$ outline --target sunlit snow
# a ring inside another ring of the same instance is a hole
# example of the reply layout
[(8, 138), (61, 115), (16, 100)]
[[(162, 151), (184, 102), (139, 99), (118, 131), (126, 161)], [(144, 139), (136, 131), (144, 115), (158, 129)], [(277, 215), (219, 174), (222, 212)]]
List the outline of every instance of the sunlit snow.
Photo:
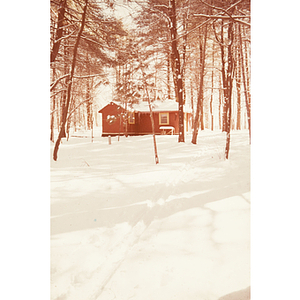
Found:
[(200, 131), (197, 145), (190, 144), (191, 136), (186, 136), (186, 143), (178, 143), (178, 136), (156, 136), (160, 164), (155, 165), (152, 136), (139, 136), (112, 138), (112, 144), (108, 145), (108, 140), (97, 135), (94, 139), (70, 137), (69, 141), (63, 140), (58, 155), (58, 161), (51, 160), (51, 299), (64, 300), (110, 300), (114, 299), (159, 300), (187, 300), (249, 299), (250, 273), (250, 150), (247, 131), (233, 131), (229, 160), (224, 160), (225, 133), (220, 132)]

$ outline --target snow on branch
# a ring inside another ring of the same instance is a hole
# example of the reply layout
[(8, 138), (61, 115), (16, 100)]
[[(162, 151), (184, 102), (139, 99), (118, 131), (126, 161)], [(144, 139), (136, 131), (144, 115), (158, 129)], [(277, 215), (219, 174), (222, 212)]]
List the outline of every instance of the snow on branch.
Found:
[(218, 15), (214, 15), (198, 14), (194, 14), (194, 16), (198, 16), (202, 17), (213, 18), (228, 19), (234, 18), (232, 19), (241, 18), (250, 18), (250, 16), (240, 16), (234, 15), (230, 16)]
[(56, 43), (59, 41), (66, 39), (72, 36), (76, 31), (75, 29), (74, 31), (67, 35), (63, 36), (60, 38), (54, 41)]
[(154, 7), (162, 7), (168, 9), (172, 8), (171, 7), (166, 5), (154, 5)]
[[(80, 75), (74, 75), (73, 78), (78, 79), (84, 79), (98, 77), (102, 77), (105, 75), (101, 74), (94, 74), (90, 75), (84, 75), (78, 76)], [(57, 84), (62, 80), (65, 78), (66, 78), (71, 74), (66, 74), (62, 76), (55, 80), (50, 86), (50, 91), (52, 91)]]
[(68, 115), (67, 119), (68, 121), (71, 116), (77, 109), (79, 107), (83, 104), (90, 101), (92, 98), (93, 97), (89, 97), (89, 98), (79, 103), (76, 107), (71, 110), (73, 111), (70, 111)]
[[(172, 41), (177, 40), (178, 40), (194, 31), (199, 28), (200, 28), (208, 23), (213, 19), (218, 19), (226, 18), (231, 19), (236, 22), (243, 24), (250, 27), (251, 26), (248, 22), (243, 21), (236, 18), (250, 18), (250, 16), (232, 16), (228, 11), (238, 4), (244, 0), (240, 0), (230, 6), (229, 8), (225, 9), (216, 7), (207, 3), (202, 0), (199, 0), (204, 4), (210, 6), (210, 7), (222, 11), (218, 14), (213, 16), (209, 15), (195, 14), (195, 16), (200, 16), (207, 17), (207, 20), (198, 25), (186, 32), (180, 35), (176, 38), (165, 42), (161, 42), (161, 44), (171, 43)], [(225, 13), (229, 16), (227, 16), (221, 15)], [(166, 15), (162, 13), (165, 17)]]
[(215, 6), (205, 2), (202, 0), (200, 0), (202, 3), (210, 7), (211, 8), (222, 11), (224, 13), (231, 17), (231, 13), (230, 15), (229, 10), (233, 8), (235, 6), (242, 2), (244, 0), (240, 0), (233, 4), (228, 8), (226, 9)]
[(50, 91), (52, 91), (57, 84), (63, 79), (68, 77), (70, 74), (66, 74), (62, 76), (55, 80), (50, 86)]
[(50, 95), (50, 98), (52, 98), (56, 96), (57, 95), (62, 92), (67, 91), (67, 90), (68, 89), (64, 88), (62, 89), (61, 89)]
[(94, 40), (87, 37), (83, 34), (82, 34), (81, 38), (85, 40), (93, 43), (101, 47), (102, 48), (108, 49), (113, 51), (114, 50), (119, 49), (116, 47), (112, 47), (105, 45), (104, 44)]
[(204, 17), (212, 19), (230, 19), (234, 21), (235, 22), (240, 23), (247, 26), (251, 26), (250, 23), (240, 20), (238, 19), (241, 18), (250, 18), (250, 16), (230, 16), (218, 15), (214, 15), (198, 14), (194, 14), (194, 16), (200, 17)]
[(50, 7), (51, 12), (57, 17), (58, 17), (58, 15), (56, 11), (54, 11), (54, 9)]
[(77, 76), (79, 75), (74, 75), (73, 78), (79, 79), (92, 78), (100, 76), (100, 77), (105, 75), (101, 74), (93, 74), (91, 75), (85, 75)]
[[(161, 15), (167, 20), (169, 25), (171, 24), (171, 21), (169, 16), (164, 12), (158, 9), (153, 9), (149, 6), (147, 6), (147, 8), (146, 7), (147, 3), (143, 3), (140, 1), (134, 1), (136, 4), (144, 9), (147, 9), (149, 11), (155, 13), (157, 13)], [(165, 5), (154, 5), (153, 8), (158, 7), (163, 7), (169, 9), (169, 7)]]
[[(212, 19), (230, 19), (234, 22), (237, 22), (250, 27), (251, 26), (250, 23), (240, 20), (238, 19), (241, 18), (250, 18), (250, 16), (236, 16), (232, 15), (229, 11), (234, 7), (243, 1), (244, 0), (240, 0), (235, 3), (234, 3), (231, 5), (226, 9), (212, 5), (203, 1), (204, 0), (200, 0), (201, 2), (211, 8), (221, 11), (220, 13), (216, 15), (194, 14), (196, 15), (194, 16), (199, 16), (206, 17)], [(224, 16), (225, 13), (228, 16)], [(219, 14), (223, 13), (222, 15)]]

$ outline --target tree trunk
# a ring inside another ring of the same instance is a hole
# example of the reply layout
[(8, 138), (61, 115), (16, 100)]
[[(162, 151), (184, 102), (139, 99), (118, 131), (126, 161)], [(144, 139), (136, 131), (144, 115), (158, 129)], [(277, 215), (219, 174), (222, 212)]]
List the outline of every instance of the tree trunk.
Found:
[(227, 92), (226, 90), (227, 98), (227, 107), (228, 113), (227, 117), (226, 136), (225, 157), (227, 159), (229, 158), (230, 142), (231, 121), (232, 107), (231, 108), (232, 90), (233, 80), (234, 64), (232, 52), (233, 42), (233, 23), (230, 23), (228, 27), (228, 38), (229, 42), (228, 49), (228, 59), (227, 80)]
[(158, 164), (159, 162), (158, 154), (157, 149), (156, 140), (155, 129), (153, 113), (150, 100), (148, 91), (147, 87), (146, 87), (148, 103), (150, 112), (151, 123), (152, 129), (153, 141), (155, 157), (155, 163)]
[(66, 0), (61, 0), (60, 3), (60, 8), (58, 14), (57, 28), (56, 31), (55, 38), (50, 54), (50, 62), (54, 62), (58, 53), (61, 41), (63, 34), (64, 17), (66, 5)]
[(190, 87), (191, 101), (192, 117), (192, 128), (194, 128), (195, 119), (194, 112), (194, 96), (193, 91), (192, 80), (190, 80)]
[[(51, 116), (50, 133), (50, 141), (54, 143), (54, 113), (56, 105), (56, 98), (55, 94), (52, 98), (52, 111)], [(54, 81), (55, 75), (55, 68), (53, 68), (52, 71), (53, 72), (52, 75), (52, 81)]]
[[(63, 122), (64, 114), (65, 109), (67, 100), (66, 101), (67, 97), (67, 91), (63, 91), (61, 99), (60, 111), (61, 109), (60, 115), (60, 119), (59, 128), (62, 128), (59, 130), (62, 130), (62, 138), (65, 138), (66, 136), (65, 127), (62, 127)], [(66, 86), (68, 81), (68, 76), (66, 79)]]
[(72, 64), (70, 76), (68, 77), (67, 94), (66, 104), (65, 104), (62, 118), (63, 118), (61, 127), (58, 138), (55, 144), (53, 155), (53, 158), (56, 162), (57, 158), (57, 155), (60, 143), (62, 138), (65, 131), (65, 126), (66, 124), (68, 111), (71, 97), (71, 91), (73, 78), (75, 69), (76, 63), (77, 52), (81, 36), (82, 33), (85, 25), (86, 13), (87, 12), (88, 0), (85, 0), (85, 5), (83, 9), (82, 19), (81, 22), (80, 29), (77, 36), (76, 41), (74, 48)]
[(249, 63), (247, 52), (247, 48), (245, 44), (245, 61), (244, 59), (243, 48), (242, 35), (241, 28), (240, 26), (239, 36), (239, 40), (241, 55), (241, 59), (242, 73), (244, 88), (246, 107), (247, 113), (247, 117), (249, 132), (249, 141), (251, 145), (251, 103), (250, 84), (250, 75), (248, 63)]
[(219, 42), (220, 43), (221, 57), (221, 63), (222, 67), (221, 71), (222, 77), (223, 97), (222, 114), (222, 132), (227, 131), (227, 126), (228, 106), (228, 90), (227, 86), (228, 86), (227, 80), (226, 65), (226, 57), (225, 49), (226, 47), (224, 43), (224, 23), (222, 20), (221, 25), (221, 31), (220, 36), (221, 38)]
[(199, 91), (198, 95), (196, 111), (192, 139), (191, 143), (196, 144), (197, 142), (197, 138), (200, 125), (201, 123), (201, 130), (204, 130), (203, 109), (204, 87), (204, 82), (205, 60), (206, 52), (207, 30), (207, 26), (204, 27), (204, 32), (203, 41), (201, 38), (202, 35), (200, 30), (200, 66)]
[[(87, 129), (90, 130), (92, 129), (92, 120), (93, 116), (92, 101), (91, 91), (93, 87), (93, 78), (87, 78), (86, 81), (86, 101), (87, 121)], [(87, 71), (88, 75), (91, 75), (90, 67), (89, 62), (89, 57), (87, 52), (85, 60), (86, 58)]]
[(222, 131), (226, 131), (226, 135), (225, 158), (227, 159), (229, 158), (230, 142), (231, 120), (232, 108), (231, 109), (232, 92), (234, 65), (233, 55), (232, 51), (234, 34), (233, 24), (231, 21), (228, 25), (227, 34), (226, 38), (224, 27), (224, 22), (222, 19), (221, 24), (220, 36), (219, 39), (215, 29), (215, 35), (216, 39), (220, 46), (221, 52), (222, 72), (222, 85), (224, 93), (223, 117), (222, 124)]
[(236, 71), (237, 69), (236, 78), (237, 97), (237, 114), (236, 129), (239, 130), (241, 129), (241, 67), (240, 52), (238, 47), (237, 49), (237, 58), (236, 63), (237, 61)]
[(182, 76), (183, 94), (183, 104), (187, 103), (186, 102), (186, 86), (185, 82), (186, 76), (186, 57), (188, 38), (188, 24), (189, 14), (189, 10), (186, 10), (186, 11), (183, 17), (183, 30), (185, 34), (183, 37), (183, 44), (182, 63), (182, 72), (181, 70)]
[(168, 95), (168, 99), (171, 99), (171, 62), (170, 53), (168, 50), (167, 55), (167, 85)]
[(184, 132), (184, 128), (183, 97), (183, 92), (182, 75), (180, 63), (180, 57), (177, 45), (177, 31), (176, 8), (176, 0), (171, 0), (171, 14), (170, 18), (171, 22), (171, 29), (170, 27), (171, 34), (172, 56), (171, 55), (174, 68), (174, 80), (176, 99), (178, 101), (179, 113), (178, 111), (179, 117), (179, 135), (178, 142), (185, 142)]
[(91, 130), (92, 126), (93, 111), (92, 106), (91, 90), (92, 88), (92, 79), (87, 79), (86, 88), (86, 99), (87, 119), (87, 126), (88, 130)]
[[(66, 90), (62, 92), (61, 105), (60, 123), (59, 123), (61, 128), (62, 128), (62, 138), (66, 138), (66, 134), (65, 127), (61, 127), (62, 126), (64, 113), (67, 100), (67, 90)], [(68, 43), (64, 45), (64, 73), (67, 75), (65, 79), (64, 79), (66, 88), (68, 85), (69, 75), (68, 75), (70, 70), (69, 69), (68, 61), (69, 51), (69, 43)]]
[(155, 157), (155, 163), (158, 164), (159, 162), (159, 160), (158, 155), (156, 142), (155, 127), (153, 113), (151, 105), (151, 102), (149, 94), (148, 87), (147, 89), (146, 77), (143, 71), (142, 70), (143, 75), (144, 87), (146, 94), (149, 108), (150, 114), (151, 123), (152, 129), (153, 141)]
[[(237, 112), (236, 129), (237, 130), (241, 130), (241, 84), (237, 82)], [(237, 81), (241, 79), (239, 78), (237, 78)], [(237, 72), (240, 72), (240, 70), (237, 70)], [(240, 76), (239, 74), (238, 76)]]
[[(241, 57), (240, 46), (241, 45), (237, 44), (235, 49), (236, 59), (236, 78), (237, 98), (237, 113), (236, 130), (240, 130), (241, 128), (241, 79), (242, 81), (241, 74)], [(238, 23), (236, 28), (237, 30), (237, 34), (239, 37), (240, 31), (240, 27)]]
[(211, 92), (210, 107), (211, 123), (211, 129), (213, 132), (214, 128), (214, 121), (213, 108), (213, 104), (214, 96), (213, 98), (214, 90), (214, 45), (213, 43), (212, 54), (212, 64), (211, 81), (211, 86), (212, 84)]
[(223, 125), (222, 116), (222, 109), (223, 95), (222, 84), (221, 76), (219, 76), (219, 87), (218, 91), (219, 99), (219, 129), (222, 129), (222, 123)]

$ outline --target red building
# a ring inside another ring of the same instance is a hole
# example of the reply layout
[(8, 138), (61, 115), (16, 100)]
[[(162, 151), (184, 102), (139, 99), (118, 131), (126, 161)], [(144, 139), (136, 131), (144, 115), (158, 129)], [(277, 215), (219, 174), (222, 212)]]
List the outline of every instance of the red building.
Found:
[[(152, 134), (152, 129), (149, 106), (147, 102), (132, 105), (132, 108), (125, 109), (124, 107), (113, 102), (111, 102), (99, 111), (102, 115), (102, 136), (126, 135), (141, 135)], [(153, 113), (154, 120), (155, 134), (179, 134), (178, 109), (178, 103), (170, 100), (165, 101), (157, 101), (151, 104)], [(191, 126), (191, 113), (185, 111), (184, 115), (185, 119), (185, 130), (190, 132)]]

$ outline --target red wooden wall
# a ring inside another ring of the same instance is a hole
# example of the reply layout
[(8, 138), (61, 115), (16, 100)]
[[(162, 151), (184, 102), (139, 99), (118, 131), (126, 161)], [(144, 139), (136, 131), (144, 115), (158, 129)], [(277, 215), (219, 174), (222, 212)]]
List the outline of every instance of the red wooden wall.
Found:
[[(119, 134), (124, 135), (126, 131), (124, 125), (121, 119), (121, 114), (125, 112), (124, 108), (112, 102), (106, 106), (99, 111), (99, 113), (102, 113), (102, 136), (113, 135), (117, 135)], [(150, 112), (135, 112), (135, 124), (129, 124), (127, 121), (127, 133), (130, 135), (148, 134), (152, 134), (152, 128), (150, 116)], [(165, 111), (169, 113), (169, 124), (164, 126), (172, 126), (175, 130), (175, 134), (179, 133), (178, 115), (178, 111)], [(155, 133), (158, 134), (162, 134), (162, 130), (159, 127), (164, 125), (159, 125), (159, 112), (153, 112), (154, 117)], [(115, 121), (111, 123), (108, 122), (108, 116), (115, 116)]]

